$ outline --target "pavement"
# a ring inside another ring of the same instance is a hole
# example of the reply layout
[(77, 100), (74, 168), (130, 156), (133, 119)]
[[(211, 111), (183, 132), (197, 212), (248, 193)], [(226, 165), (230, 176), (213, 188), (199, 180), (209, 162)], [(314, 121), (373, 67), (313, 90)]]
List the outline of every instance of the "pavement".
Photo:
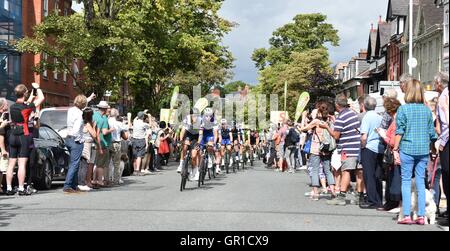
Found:
[(159, 174), (140, 177), (126, 177), (124, 186), (104, 189), (78, 195), (63, 195), (61, 183), (49, 191), (42, 191), (30, 197), (10, 197), (0, 196), (0, 231), (21, 230), (47, 230), (70, 231), (95, 230), (118, 231), (139, 230), (164, 231), (340, 231), (443, 231), (439, 226), (398, 226), (392, 214), (370, 210), (361, 210), (358, 206), (348, 205), (343, 207), (326, 205), (326, 198), (316, 202), (305, 197), (304, 193), (309, 191), (307, 175), (303, 172), (292, 174), (275, 172), (264, 168), (261, 163), (255, 168), (234, 174), (223, 175), (212, 181), (207, 180), (204, 187), (198, 189), (195, 183), (188, 183), (186, 192), (179, 192), (180, 176), (176, 172), (176, 166), (171, 166)]

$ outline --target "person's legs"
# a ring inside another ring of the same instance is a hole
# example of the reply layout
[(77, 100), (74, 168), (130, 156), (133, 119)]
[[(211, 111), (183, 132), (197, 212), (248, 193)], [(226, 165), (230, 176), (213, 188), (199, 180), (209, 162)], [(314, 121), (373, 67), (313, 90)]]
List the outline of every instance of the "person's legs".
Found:
[(368, 201), (371, 206), (382, 207), (382, 196), (379, 192), (379, 182), (377, 176), (378, 154), (368, 149), (362, 149), (361, 159), (363, 166), (364, 180), (366, 187), (368, 197)]
[(66, 143), (69, 149), (70, 153), (70, 160), (69, 167), (64, 186), (64, 190), (71, 189), (76, 190), (77, 188), (78, 171), (83, 148), (85, 144), (80, 144), (75, 142), (73, 138), (66, 139)]
[(83, 186), (87, 185), (86, 184), (87, 168), (88, 164), (86, 159), (83, 156), (80, 161), (79, 167), (78, 178), (78, 185)]
[(310, 172), (312, 186), (313, 188), (314, 195), (316, 196), (319, 194), (318, 189), (319, 188), (320, 188), (319, 176), (320, 162), (320, 157), (316, 155), (311, 155), (309, 162), (309, 163), (311, 167), (311, 174)]
[(425, 185), (425, 173), (428, 165), (429, 159), (430, 158), (426, 155), (424, 156), (416, 157), (415, 160), (415, 176), (416, 186), (418, 194), (418, 216), (420, 217), (424, 217), (425, 215), (426, 200)]
[(402, 152), (400, 152), (400, 156), (402, 165), (401, 164), (402, 184), (402, 195), (403, 211), (403, 215), (406, 217), (410, 217), (411, 211), (411, 185), (412, 173), (414, 166), (415, 162), (413, 157)]
[(114, 184), (118, 184), (121, 176), (120, 168), (121, 154), (121, 144), (119, 143), (113, 143), (113, 153), (112, 160), (114, 168), (112, 181)]
[(322, 156), (321, 159), (323, 168), (327, 183), (331, 190), (333, 195), (335, 195), (335, 180), (332, 173), (331, 168), (331, 156)]
[[(447, 199), (447, 216), (448, 214), (448, 209), (450, 197), (449, 196), (449, 187), (450, 183), (449, 176), (449, 150), (449, 145), (448, 142), (444, 149), (440, 154), (441, 158), (442, 172), (442, 180), (444, 193)], [(447, 219), (447, 225), (448, 223), (448, 217)]]

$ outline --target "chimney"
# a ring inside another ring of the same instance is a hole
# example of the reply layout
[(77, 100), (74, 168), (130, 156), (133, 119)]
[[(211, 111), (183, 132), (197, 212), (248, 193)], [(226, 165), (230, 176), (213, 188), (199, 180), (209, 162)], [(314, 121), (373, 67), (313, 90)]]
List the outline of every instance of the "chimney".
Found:
[(379, 17), (378, 24), (382, 24), (383, 23), (381, 14)]
[(359, 53), (358, 54), (358, 58), (361, 59), (366, 59), (368, 54), (367, 50), (361, 49)]
[(371, 23), (371, 32), (374, 31), (374, 25), (375, 24)]

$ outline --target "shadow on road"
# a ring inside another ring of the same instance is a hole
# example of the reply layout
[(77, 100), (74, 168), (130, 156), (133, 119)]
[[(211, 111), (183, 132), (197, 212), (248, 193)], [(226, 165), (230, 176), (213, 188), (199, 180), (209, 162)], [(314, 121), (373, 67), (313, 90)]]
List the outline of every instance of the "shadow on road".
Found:
[(1, 198), (0, 199), (0, 228), (9, 226), (10, 224), (8, 221), (16, 216), (16, 214), (12, 213), (13, 211), (21, 209), (21, 207), (10, 204), (6, 204), (2, 203), (7, 199)]

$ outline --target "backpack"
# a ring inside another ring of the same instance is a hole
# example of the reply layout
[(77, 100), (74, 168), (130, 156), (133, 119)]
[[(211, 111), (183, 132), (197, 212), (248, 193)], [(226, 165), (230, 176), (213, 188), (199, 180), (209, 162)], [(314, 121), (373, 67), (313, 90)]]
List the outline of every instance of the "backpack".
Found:
[(320, 148), (320, 152), (325, 153), (330, 153), (334, 151), (337, 147), (336, 140), (332, 137), (328, 131), (329, 130), (323, 130), (322, 134), (323, 138), (323, 141), (321, 141)]
[(297, 131), (293, 128), (291, 128), (288, 133), (287, 138), (286, 136), (286, 141), (288, 146), (295, 145), (300, 142), (300, 136)]

